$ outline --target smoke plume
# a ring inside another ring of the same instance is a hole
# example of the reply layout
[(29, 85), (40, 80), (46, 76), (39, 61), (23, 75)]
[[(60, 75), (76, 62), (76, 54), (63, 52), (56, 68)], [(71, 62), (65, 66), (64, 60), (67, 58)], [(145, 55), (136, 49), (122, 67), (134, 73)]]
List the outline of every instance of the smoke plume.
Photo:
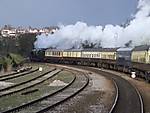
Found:
[(90, 26), (83, 22), (77, 22), (76, 24), (72, 25), (60, 25), (59, 28), (61, 29), (57, 30), (54, 34), (48, 34), (47, 36), (44, 34), (37, 36), (37, 39), (35, 43), (35, 48), (43, 48), (54, 47), (64, 49), (73, 48), (71, 47), (80, 48), (81, 44), (82, 43), (86, 40), (93, 43), (101, 44), (102, 47), (117, 47), (122, 46), (128, 42), (132, 40), (132, 44), (135, 46), (136, 45), (146, 44), (150, 44), (150, 0), (139, 0), (137, 8), (138, 10), (135, 15), (134, 15), (132, 20), (129, 21), (128, 25), (125, 25), (125, 27), (118, 25), (107, 25), (103, 27), (104, 26)]

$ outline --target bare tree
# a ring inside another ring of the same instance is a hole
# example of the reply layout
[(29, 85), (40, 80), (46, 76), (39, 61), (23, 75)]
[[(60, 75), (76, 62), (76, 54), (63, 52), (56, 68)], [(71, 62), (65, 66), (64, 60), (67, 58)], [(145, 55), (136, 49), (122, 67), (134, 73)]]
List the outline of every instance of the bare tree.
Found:
[(125, 42), (125, 47), (131, 47), (132, 45), (132, 40), (129, 40), (126, 44)]

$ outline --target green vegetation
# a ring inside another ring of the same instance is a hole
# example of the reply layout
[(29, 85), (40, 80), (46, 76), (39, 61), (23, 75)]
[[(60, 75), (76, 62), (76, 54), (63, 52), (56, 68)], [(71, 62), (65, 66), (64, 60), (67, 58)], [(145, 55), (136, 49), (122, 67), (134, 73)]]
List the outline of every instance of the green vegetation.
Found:
[(9, 53), (12, 53), (19, 54), (25, 57), (29, 56), (31, 51), (34, 47), (34, 43), (36, 39), (36, 34), (22, 34), (15, 38), (5, 37), (1, 37), (0, 35), (0, 56), (5, 56)]
[(7, 57), (3, 57), (3, 64), (2, 64), (5, 71), (11, 71), (12, 67), (12, 60), (11, 59)]
[(19, 36), (15, 38), (5, 37), (0, 36), (0, 72), (3, 68), (5, 72), (6, 71), (12, 70), (10, 69), (13, 67), (15, 67), (19, 65), (23, 62), (23, 57), (27, 57), (29, 56), (31, 52), (34, 47), (34, 43), (36, 39), (36, 34), (22, 34), (24, 35), (19, 35)]
[(21, 55), (12, 53), (10, 53), (6, 56), (12, 60), (14, 66), (15, 65), (16, 66), (20, 64), (24, 61), (24, 59)]
[(57, 74), (55, 78), (54, 79), (60, 80), (66, 83), (69, 83), (73, 78), (73, 74), (71, 72), (67, 71), (65, 71), (65, 70)]
[(16, 67), (21, 65), (23, 63), (24, 59), (23, 57), (17, 54), (11, 53), (10, 52), (7, 56), (3, 57), (0, 58), (0, 65), (1, 67), (0, 68), (1, 70), (4, 69), (4, 71), (11, 71), (12, 67)]
[(99, 41), (96, 43), (91, 42), (87, 40), (86, 40), (81, 43), (81, 47), (84, 49), (91, 49), (102, 48), (101, 41)]
[(30, 55), (31, 52), (34, 47), (34, 43), (36, 39), (36, 34), (23, 34), (25, 35), (20, 35), (16, 41), (18, 42), (18, 53), (21, 54), (21, 55), (26, 57)]
[(0, 37), (0, 72), (4, 67), (4, 71), (10, 71), (12, 67), (15, 67), (19, 65), (23, 62), (23, 57), (27, 57), (29, 56), (31, 51), (34, 47), (34, 43), (36, 39), (36, 34), (23, 34), (25, 35), (21, 35), (15, 38), (5, 37), (5, 38), (1, 36)]

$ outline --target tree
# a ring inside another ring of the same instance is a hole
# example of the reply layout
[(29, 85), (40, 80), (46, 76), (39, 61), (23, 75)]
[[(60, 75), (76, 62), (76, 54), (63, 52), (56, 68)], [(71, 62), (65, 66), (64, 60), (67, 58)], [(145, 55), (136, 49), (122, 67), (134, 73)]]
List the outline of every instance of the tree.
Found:
[(97, 45), (96, 43), (96, 48), (102, 48), (101, 39), (100, 41), (98, 41)]
[(18, 39), (19, 53), (24, 56), (29, 56), (30, 54), (30, 53), (34, 47), (34, 43), (36, 39), (36, 34), (24, 34), (20, 36), (19, 35)]
[[(97, 43), (90, 42), (87, 40), (85, 40), (82, 44), (81, 42), (81, 47), (84, 49), (94, 48), (100, 47), (101, 44), (99, 42), (98, 46)], [(97, 46), (98, 47), (96, 47), (96, 46)]]
[(18, 48), (16, 46), (16, 39), (11, 38), (8, 37), (0, 39), (0, 51), (1, 49), (0, 53), (3, 57), (4, 56), (11, 52), (14, 53), (18, 53)]
[(0, 60), (3, 60), (1, 62), (3, 66), (5, 72), (6, 71), (11, 71), (12, 69), (12, 60), (11, 59), (7, 57), (4, 57)]
[(132, 45), (132, 40), (129, 40), (126, 44), (125, 42), (125, 47), (131, 47)]

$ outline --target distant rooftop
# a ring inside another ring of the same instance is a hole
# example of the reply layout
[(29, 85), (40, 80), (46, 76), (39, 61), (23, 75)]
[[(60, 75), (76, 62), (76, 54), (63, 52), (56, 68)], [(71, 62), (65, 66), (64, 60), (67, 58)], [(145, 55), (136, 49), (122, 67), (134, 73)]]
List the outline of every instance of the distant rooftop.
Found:
[(118, 51), (132, 51), (134, 49), (131, 47), (122, 47), (118, 49), (116, 50)]
[(137, 46), (132, 50), (135, 51), (145, 51), (143, 50), (148, 51), (150, 49), (150, 45), (139, 45), (141, 46)]

